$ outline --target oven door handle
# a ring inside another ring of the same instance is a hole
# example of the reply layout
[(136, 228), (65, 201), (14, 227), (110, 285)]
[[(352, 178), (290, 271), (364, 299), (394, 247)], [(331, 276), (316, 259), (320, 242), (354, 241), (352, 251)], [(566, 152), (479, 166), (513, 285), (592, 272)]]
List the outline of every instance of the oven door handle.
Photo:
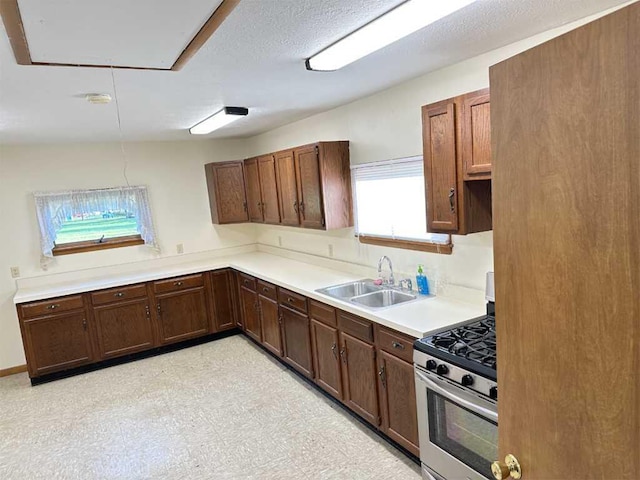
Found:
[(468, 400), (456, 395), (447, 389), (444, 388), (419, 370), (415, 370), (415, 375), (430, 388), (451, 401), (455, 402), (476, 413), (491, 420), (496, 423), (498, 422), (498, 414), (495, 412), (474, 403)]

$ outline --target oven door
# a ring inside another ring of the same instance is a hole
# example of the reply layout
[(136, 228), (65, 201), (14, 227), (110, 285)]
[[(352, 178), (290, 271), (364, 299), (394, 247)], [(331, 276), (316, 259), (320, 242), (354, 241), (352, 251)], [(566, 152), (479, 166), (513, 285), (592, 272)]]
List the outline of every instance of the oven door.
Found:
[(491, 470), (491, 463), (498, 458), (498, 446), (497, 405), (476, 395), (461, 387), (440, 378), (416, 365), (415, 368), (421, 462), (442, 477), (452, 480), (462, 479), (479, 480), (492, 477)]

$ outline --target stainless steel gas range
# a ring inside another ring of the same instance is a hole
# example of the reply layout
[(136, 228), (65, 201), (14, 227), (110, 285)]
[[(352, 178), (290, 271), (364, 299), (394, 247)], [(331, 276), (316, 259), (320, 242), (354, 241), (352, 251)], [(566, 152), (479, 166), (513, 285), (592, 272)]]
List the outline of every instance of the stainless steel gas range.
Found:
[(424, 480), (450, 480), (477, 480), (492, 478), (491, 464), (498, 456), (498, 430), (496, 364), (495, 308), (493, 293), (493, 272), (487, 275), (487, 314), (471, 320), (463, 325), (416, 341), (414, 345), (414, 368), (415, 372), (421, 461)]

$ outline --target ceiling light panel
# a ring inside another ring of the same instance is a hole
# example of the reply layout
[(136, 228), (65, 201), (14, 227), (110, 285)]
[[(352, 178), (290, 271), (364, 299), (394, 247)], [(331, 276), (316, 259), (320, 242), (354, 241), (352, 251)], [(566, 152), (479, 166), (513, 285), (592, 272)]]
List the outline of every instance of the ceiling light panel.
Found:
[(247, 115), (248, 113), (248, 109), (243, 107), (224, 107), (223, 109), (192, 127), (189, 130), (191, 134), (198, 135), (208, 134), (233, 122)]
[(388, 45), (427, 26), (476, 1), (476, 0), (410, 0), (378, 18), (312, 57), (306, 61), (307, 69), (319, 71), (331, 71), (339, 69)]

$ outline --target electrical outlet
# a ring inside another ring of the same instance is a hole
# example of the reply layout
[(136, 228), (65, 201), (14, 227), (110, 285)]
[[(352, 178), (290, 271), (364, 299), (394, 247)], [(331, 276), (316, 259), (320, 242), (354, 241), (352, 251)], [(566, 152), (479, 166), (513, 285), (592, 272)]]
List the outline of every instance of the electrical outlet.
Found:
[(13, 266), (15, 267), (11, 267), (10, 270), (12, 278), (16, 278), (20, 277), (20, 271), (18, 266)]
[(334, 245), (330, 244), (328, 246), (328, 254), (331, 259), (334, 255), (334, 251), (333, 246)]
[(280, 236), (278, 236), (278, 246), (281, 247), (282, 247), (282, 237)]
[(184, 252), (184, 245), (181, 243), (180, 243), (176, 245), (176, 248), (177, 254), (183, 254)]

